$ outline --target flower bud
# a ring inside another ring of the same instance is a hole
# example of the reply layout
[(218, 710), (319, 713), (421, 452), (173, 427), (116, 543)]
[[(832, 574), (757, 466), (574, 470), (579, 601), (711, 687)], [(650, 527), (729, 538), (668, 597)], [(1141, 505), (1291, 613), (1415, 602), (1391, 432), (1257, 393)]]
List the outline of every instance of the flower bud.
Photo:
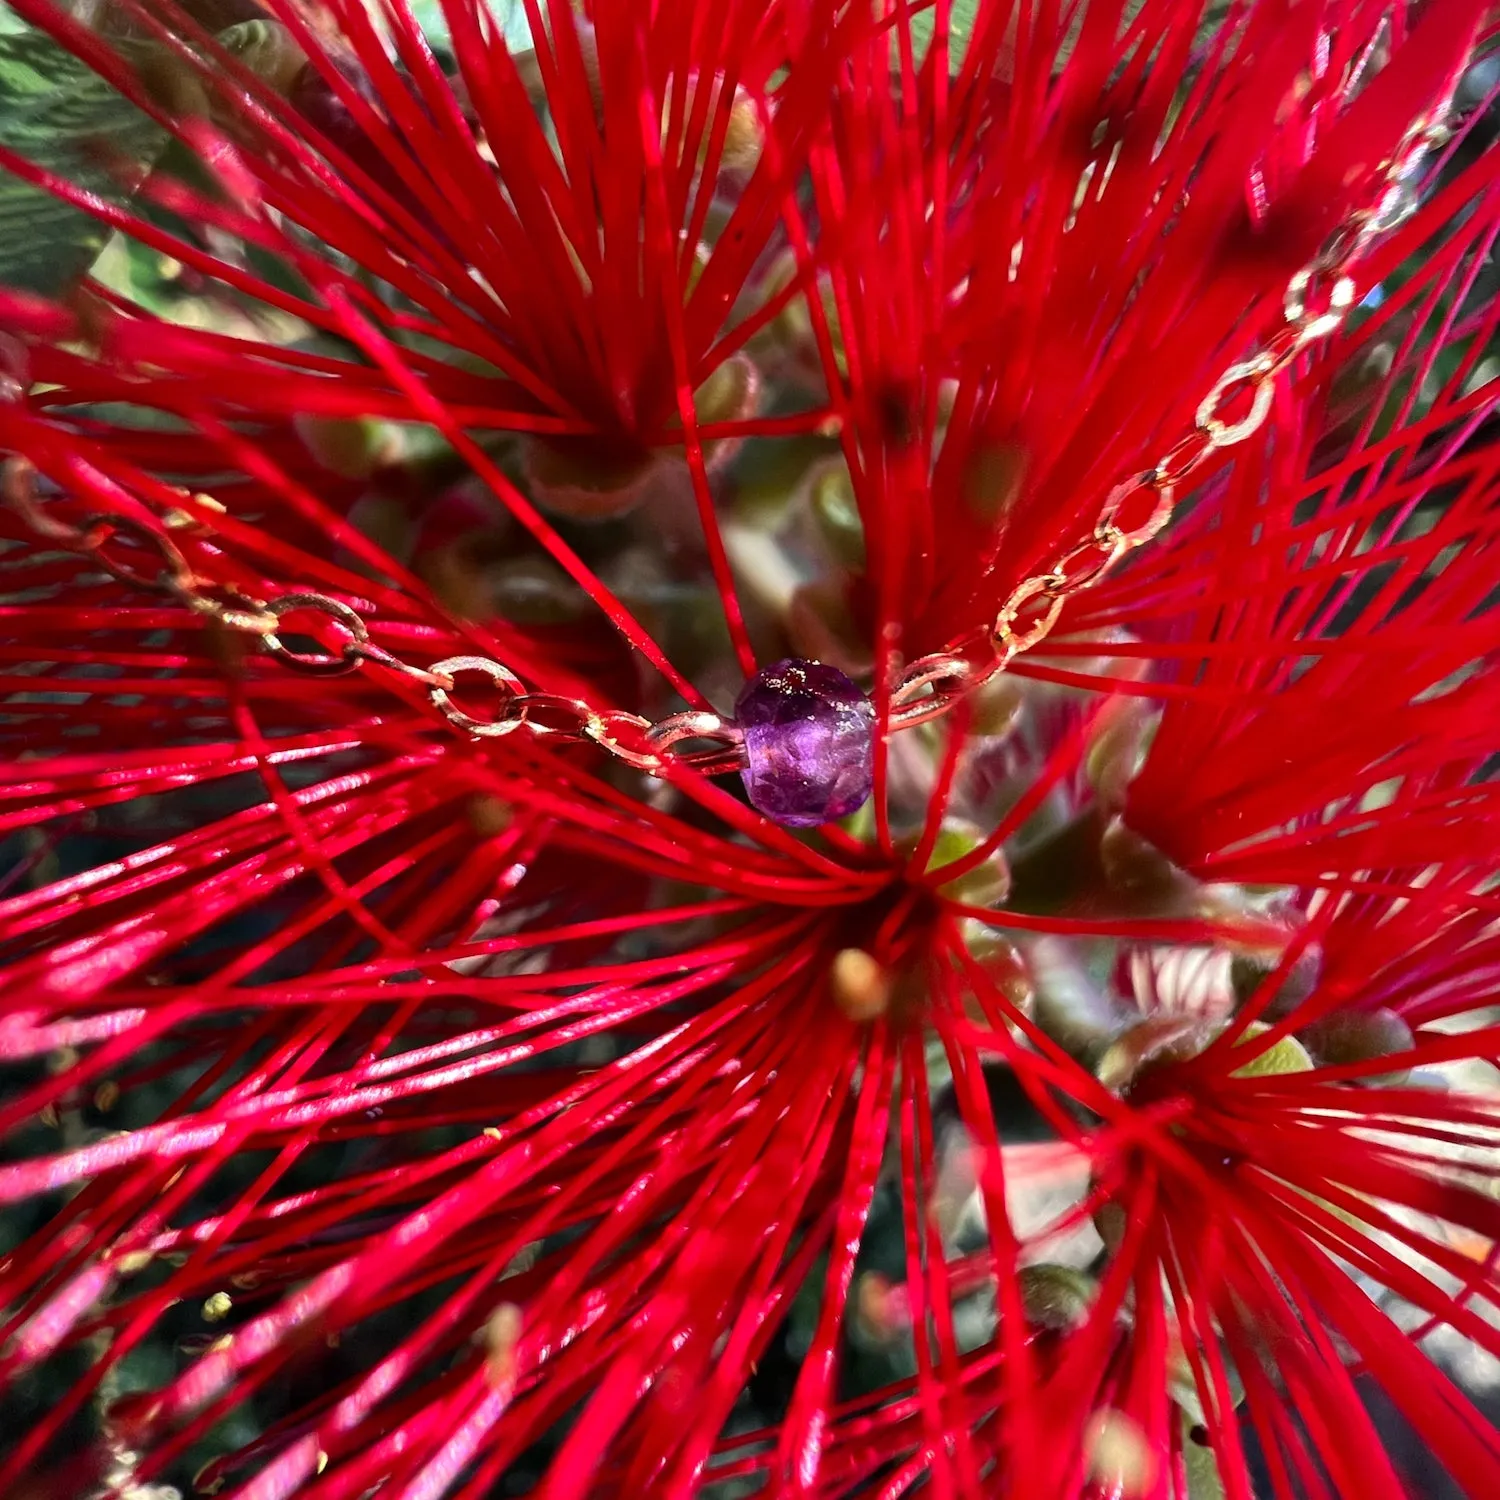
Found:
[(1107, 1253), (1112, 1256), (1118, 1252), (1124, 1240), (1128, 1224), (1127, 1214), (1123, 1205), (1111, 1199), (1103, 1202), (1093, 1211), (1092, 1221)]
[(1123, 806), (1127, 789), (1144, 760), (1147, 745), (1157, 722), (1157, 715), (1152, 706), (1143, 700), (1129, 699), (1119, 704), (1119, 709), (1092, 740), (1084, 760), (1084, 774), (1098, 794), (1101, 804), (1112, 811)]
[[(1293, 1013), (1307, 998), (1318, 983), (1322, 960), (1321, 951), (1314, 945), (1303, 949), (1283, 978), (1277, 991), (1261, 1014), (1271, 1020), (1279, 1020)], [(1230, 979), (1237, 1003), (1242, 1006), (1248, 1004), (1280, 964), (1261, 955), (1239, 954), (1231, 962)]]
[(730, 111), (721, 160), (721, 169), (747, 178), (758, 165), (764, 146), (766, 132), (761, 110), (757, 102), (746, 89), (737, 85)]
[[(742, 86), (736, 85), (730, 102), (718, 170), (742, 178), (748, 177), (757, 166), (764, 144), (765, 134), (760, 110), (754, 97)], [(665, 151), (676, 154), (677, 142), (693, 116), (701, 75), (694, 71), (687, 77), (684, 104), (676, 116), (677, 133), (673, 133), (674, 113), (669, 96), (662, 107), (662, 138)], [(709, 99), (698, 144), (697, 166), (704, 166), (722, 97), (723, 76), (716, 72), (709, 83)]]
[[(1359, 1063), (1410, 1052), (1415, 1044), (1412, 1029), (1402, 1016), (1388, 1008), (1380, 1007), (1370, 1010), (1338, 1010), (1322, 1017), (1298, 1033), (1299, 1040), (1323, 1064), (1333, 1066)], [(1374, 1075), (1360, 1081), (1385, 1084), (1404, 1082), (1409, 1076), (1410, 1069), (1399, 1069), (1389, 1074)]]
[(1211, 1040), (1214, 1027), (1198, 1019), (1173, 1016), (1159, 1016), (1144, 1019), (1124, 1032), (1110, 1044), (1095, 1067), (1096, 1076), (1111, 1091), (1124, 1095), (1147, 1069), (1195, 1057)]
[(862, 1023), (872, 1021), (885, 1014), (889, 1007), (893, 988), (893, 977), (890, 971), (863, 949), (851, 947), (838, 951), (830, 967), (830, 993), (838, 1009), (851, 1021)]
[[(694, 393), (694, 407), (697, 420), (700, 424), (743, 421), (754, 417), (758, 411), (762, 385), (760, 369), (746, 354), (737, 354), (716, 367)], [(704, 462), (710, 475), (721, 472), (741, 449), (743, 439), (736, 436), (707, 439), (703, 445)], [(685, 460), (680, 456), (671, 460), (685, 471)]]
[(201, 1315), (205, 1321), (214, 1322), (221, 1321), (231, 1312), (233, 1304), (229, 1294), (221, 1290), (213, 1293), (202, 1305)]
[(364, 479), (398, 459), (402, 450), (402, 437), (399, 427), (375, 418), (328, 418), (298, 414), (293, 417), (293, 426), (307, 451), (322, 467), (341, 478)]
[(1157, 905), (1181, 899), (1196, 889), (1196, 881), (1118, 817), (1110, 818), (1100, 839), (1100, 858), (1106, 880), (1114, 891)]
[(307, 56), (289, 29), (280, 23), (269, 19), (257, 19), (241, 22), (220, 32), (216, 39), (274, 92), (283, 96), (291, 93), (308, 62)]
[(617, 518), (630, 512), (644, 499), (660, 471), (658, 458), (644, 451), (621, 450), (596, 439), (579, 437), (554, 439), (527, 437), (521, 443), (523, 473), (532, 499), (547, 512), (580, 521), (602, 521)]
[(151, 48), (137, 63), (136, 72), (141, 86), (160, 109), (174, 120), (206, 119), (211, 111), (208, 89), (199, 71), (176, 54), (161, 48)]
[(1017, 1275), (1027, 1322), (1041, 1330), (1060, 1333), (1072, 1331), (1087, 1322), (1090, 1309), (1097, 1295), (1098, 1287), (1094, 1279), (1082, 1271), (1061, 1264), (1039, 1263), (1022, 1268)]

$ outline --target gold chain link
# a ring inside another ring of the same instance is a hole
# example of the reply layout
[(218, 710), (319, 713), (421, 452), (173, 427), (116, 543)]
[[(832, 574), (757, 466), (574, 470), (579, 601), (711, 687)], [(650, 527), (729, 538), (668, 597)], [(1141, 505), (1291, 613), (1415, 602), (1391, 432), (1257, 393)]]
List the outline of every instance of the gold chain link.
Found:
[[(34, 466), (15, 456), (0, 466), (0, 496), (38, 535), (87, 557), (120, 582), (168, 594), (191, 611), (227, 629), (257, 637), (261, 649), (291, 670), (314, 676), (342, 676), (371, 665), (415, 681), (425, 689), (430, 703), (449, 724), (475, 738), (495, 740), (525, 727), (536, 738), (593, 743), (632, 768), (662, 776), (678, 765), (713, 772), (737, 769), (743, 764), (742, 735), (735, 725), (708, 711), (675, 714), (657, 723), (622, 710), (597, 709), (583, 701), (555, 694), (528, 692), (522, 680), (506, 665), (482, 655), (453, 655), (425, 666), (407, 661), (374, 642), (365, 618), (349, 603), (316, 591), (291, 591), (266, 599), (253, 598), (234, 586), (199, 576), (172, 535), (137, 519), (96, 513), (77, 525), (53, 517), (36, 494)], [(294, 647), (282, 635), (284, 617), (300, 613), (322, 616), (327, 630), (339, 637), (336, 646)], [(462, 708), (452, 699), (461, 673), (485, 676), (500, 698), (485, 717)], [(713, 749), (677, 750), (680, 741), (713, 741)]]

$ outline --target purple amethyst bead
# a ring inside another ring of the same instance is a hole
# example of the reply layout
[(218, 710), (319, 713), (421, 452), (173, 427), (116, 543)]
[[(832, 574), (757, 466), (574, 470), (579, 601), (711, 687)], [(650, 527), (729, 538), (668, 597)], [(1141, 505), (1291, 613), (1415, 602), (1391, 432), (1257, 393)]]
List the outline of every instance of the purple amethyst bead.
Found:
[(779, 824), (796, 827), (815, 826), (855, 811), (869, 797), (873, 783), (874, 705), (846, 675), (836, 669), (814, 661), (788, 658), (765, 668), (746, 684), (736, 702), (736, 719), (742, 730), (746, 764), (741, 774), (751, 805)]

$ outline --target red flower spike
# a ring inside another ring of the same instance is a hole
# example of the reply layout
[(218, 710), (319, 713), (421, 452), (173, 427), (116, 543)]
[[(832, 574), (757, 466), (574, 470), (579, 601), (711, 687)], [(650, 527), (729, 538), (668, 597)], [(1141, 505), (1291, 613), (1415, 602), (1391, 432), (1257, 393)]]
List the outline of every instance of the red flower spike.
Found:
[[(1133, 618), (1137, 631), (1161, 637), (1120, 649), (1160, 661), (1191, 690), (1167, 706), (1145, 769), (1131, 790), (1127, 820), (1179, 862), (1206, 876), (1306, 885), (1383, 867), (1394, 882), (1442, 849), (1474, 846), (1457, 836), (1457, 820), (1486, 819), (1490, 800), (1480, 769), (1490, 751), (1482, 730), (1495, 684), (1485, 667), (1497, 630), (1482, 559), (1495, 538), (1494, 471), (1484, 445), (1467, 445), (1495, 392), (1474, 382), (1469, 340), (1488, 340), (1495, 313), (1487, 304), (1461, 312), (1491, 237), (1494, 193), (1486, 166), (1473, 184), (1475, 227), (1448, 237), (1416, 274), (1329, 356), (1346, 368), (1396, 339), (1392, 363), (1366, 394), (1394, 420), (1377, 438), (1370, 416), (1352, 436), (1319, 428), (1290, 400), (1273, 419), (1276, 448), (1263, 469), (1242, 465), (1229, 477), (1214, 515), (1184, 529), (1173, 548), (1180, 561), (1158, 580), (1120, 578), (1116, 604), (1093, 620)], [(1456, 366), (1453, 378), (1432, 378), (1444, 361)], [(1461, 199), (1467, 182), (1460, 177), (1448, 191)], [(1433, 497), (1456, 497), (1438, 513)]]
[[(37, 1227), (0, 1263), (0, 1383), (54, 1381), (0, 1454), (0, 1487), (201, 1485), (252, 1498), (714, 1492), (731, 1483), (798, 1495), (1181, 1499), (1206, 1443), (1226, 1495), (1401, 1495), (1384, 1421), (1365, 1408), (1375, 1386), (1468, 1493), (1500, 1482), (1500, 1441), (1425, 1352), (1434, 1329), (1497, 1357), (1492, 1094), (1494, 390), (1482, 382), (1497, 313), (1483, 291), (1499, 196), (1493, 155), (1470, 159), (1478, 111), (1415, 170), (1422, 206), (1349, 264), (1361, 299), (1338, 339), (1300, 349), (1275, 379), (1266, 426), (1184, 482), (1169, 530), (1073, 595), (1053, 636), (1012, 664), (997, 719), (967, 699), (936, 726), (882, 735), (871, 820), (801, 838), (681, 766), (654, 779), (531, 732), (464, 738), (418, 679), (389, 667), (322, 679), (184, 603), (314, 593), (331, 602), (288, 617), (336, 659), (353, 610), (398, 663), (483, 653), (537, 692), (657, 714), (728, 699), (757, 663), (784, 653), (777, 599), (788, 574), (849, 599), (882, 712), (902, 661), (984, 635), (1016, 582), (1073, 559), (1117, 486), (1176, 464), (1196, 408), (1227, 367), (1280, 324), (1287, 281), (1380, 187), (1381, 161), (1452, 90), (1480, 17), (1468, 0), (1384, 13), (1257, 3), (1204, 30), (1171, 0), (1022, 15), (981, 5), (966, 38), (932, 17), (797, 3), (526, 8), (536, 54), (514, 58), (479, 0), (444, 0), (458, 76), (447, 78), (406, 6), (267, 0), (307, 62), (283, 95), (172, 5), (123, 0), (130, 24), (202, 81), (211, 113), (173, 120), (132, 71), (69, 13), (16, 1), (170, 128), (206, 172), (190, 185), (158, 172), (143, 191), (176, 231), (3, 154), (10, 170), (96, 213), (208, 286), (228, 330), (174, 323), (114, 287), (87, 285), (66, 307), (3, 293), (0, 831), (28, 845), (0, 881), (0, 1058), (25, 1070), (1, 1105), (0, 1203), (40, 1201)], [(680, 618), (612, 553), (609, 533), (549, 519), (538, 467), (512, 449), (624, 464), (666, 578), (717, 612)], [(509, 620), (486, 596), (471, 610), (428, 588), (444, 556), (489, 530), (495, 548), (552, 554), (582, 602), (568, 625)], [(795, 501), (768, 527), (741, 503), (760, 453), (804, 441), (825, 470), (836, 445), (862, 522), (861, 545), (835, 557), (810, 542)], [(306, 422), (401, 424), (447, 442), (439, 472), (327, 463)], [(1176, 1012), (1214, 962), (1238, 985), (1169, 1045), (1129, 1052), (1129, 1029)], [(1039, 850), (1072, 850), (1056, 891), (1022, 883), (969, 905), (959, 881), (991, 860), (1034, 870)], [(1068, 1325), (1036, 1316), (1036, 1268), (1094, 1268), (1092, 1302)], [(1375, 1056), (1321, 1055), (1326, 1023), (1393, 1016), (1410, 1044)], [(771, 412), (710, 407), (705, 383), (743, 362)], [(132, 1390), (134, 1356), (179, 1341), (171, 1372)], [(867, 1009), (850, 1006), (842, 955), (863, 955)], [(1136, 1068), (1093, 1069), (1113, 1027)], [(73, 1470), (63, 1449), (97, 1431), (100, 1460)], [(141, 559), (183, 559), (168, 593)]]

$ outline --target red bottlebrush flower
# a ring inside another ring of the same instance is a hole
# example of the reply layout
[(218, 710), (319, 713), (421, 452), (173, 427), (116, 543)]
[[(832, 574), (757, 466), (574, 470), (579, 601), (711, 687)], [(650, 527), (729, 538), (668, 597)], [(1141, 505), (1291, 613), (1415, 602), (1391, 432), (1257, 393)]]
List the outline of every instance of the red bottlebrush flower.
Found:
[[(1478, 6), (1251, 5), (1206, 18), (1172, 3), (954, 15), (826, 4), (526, 6), (532, 49), (516, 52), (481, 0), (444, 0), (441, 59), (406, 5), (268, 3), (250, 20), (121, 0), (121, 45), (40, 0), (14, 8), (102, 72), (176, 138), (131, 208), (110, 205), (3, 148), (0, 161), (200, 277), (189, 317), (145, 305), (105, 266), (60, 301), (6, 291), (0, 445), (5, 461), (0, 917), (1, 1201), (0, 1492), (138, 1497), (189, 1486), (255, 1500), (643, 1494), (1120, 1497), (1401, 1495), (1404, 1431), (1469, 1495), (1500, 1483), (1500, 1440), (1442, 1363), (1496, 1357), (1493, 1035), (1496, 468), (1490, 251), (1500, 218)], [(728, 706), (758, 665), (815, 654), (857, 678), (876, 795), (840, 823), (793, 832), (640, 732), (642, 720)], [(1026, 647), (977, 688), (977, 654), (1007, 634)]]
[[(1227, 477), (1214, 512), (1176, 537), (1170, 599), (1157, 580), (1155, 602), (1125, 583), (1109, 618), (1170, 621), (1169, 639), (1140, 648), (1171, 663), (1174, 678), (1192, 687), (1169, 705), (1127, 803), (1129, 824), (1204, 878), (1315, 886), (1379, 867), (1412, 876), (1434, 859), (1481, 851), (1496, 804), (1486, 775), (1495, 682), (1480, 666), (1494, 648), (1487, 611), (1497, 534), (1492, 455), (1469, 437), (1487, 421), (1491, 402), (1473, 355), (1492, 340), (1497, 317), (1492, 298), (1471, 291), (1473, 268), (1489, 233), (1481, 216), (1464, 221), (1327, 358), (1340, 370), (1370, 373), (1365, 415), (1330, 434), (1321, 413), (1290, 412), (1276, 431), (1285, 448), (1266, 459), (1287, 480), (1272, 485), (1273, 505), (1263, 505), (1266, 474), (1247, 464)], [(1450, 203), (1465, 204), (1472, 185), (1459, 178), (1445, 189)], [(1336, 389), (1335, 373), (1309, 369), (1306, 379)]]
[[(409, 12), (394, 7), (379, 28), (363, 6), (341, 1), (324, 12), (335, 34), (308, 22), (302, 7), (273, 0), (249, 37), (226, 31), (219, 43), (175, 8), (126, 2), (120, 9), (142, 36), (157, 38), (182, 90), (196, 90), (204, 112), (163, 121), (215, 171), (212, 196), (158, 173), (154, 196), (187, 219), (176, 233), (124, 211), (109, 218), (247, 306), (292, 316), (344, 346), (318, 360), (264, 341), (254, 348), (202, 331), (168, 330), (126, 305), (103, 331), (110, 350), (179, 376), (153, 393), (159, 406), (192, 400), (226, 413), (337, 415), (403, 411), (413, 376), (472, 427), (594, 437), (638, 445), (679, 441), (677, 386), (695, 390), (716, 370), (724, 321), (776, 222), (776, 201), (803, 160), (839, 50), (812, 36), (764, 118), (749, 107), (790, 59), (788, 17), (745, 5), (710, 28), (691, 4), (656, 13), (650, 26), (624, 8), (607, 7), (589, 21), (560, 5), (533, 18), (546, 39), (519, 64), (495, 34), (483, 8), (455, 5), (448, 17), (460, 76), (445, 78)], [(162, 115), (156, 73), (133, 67), (46, 0), (22, 0), (17, 12), (107, 72), (144, 111)], [(300, 285), (290, 292), (241, 256), (215, 253), (209, 228), (286, 257)], [(744, 177), (731, 220), (709, 248), (701, 238), (722, 173)], [(11, 151), (5, 164), (63, 194), (70, 189)], [(660, 141), (641, 134), (641, 108), (660, 118)], [(246, 384), (244, 360), (262, 360), (262, 382)], [(392, 341), (410, 374), (391, 370)]]

